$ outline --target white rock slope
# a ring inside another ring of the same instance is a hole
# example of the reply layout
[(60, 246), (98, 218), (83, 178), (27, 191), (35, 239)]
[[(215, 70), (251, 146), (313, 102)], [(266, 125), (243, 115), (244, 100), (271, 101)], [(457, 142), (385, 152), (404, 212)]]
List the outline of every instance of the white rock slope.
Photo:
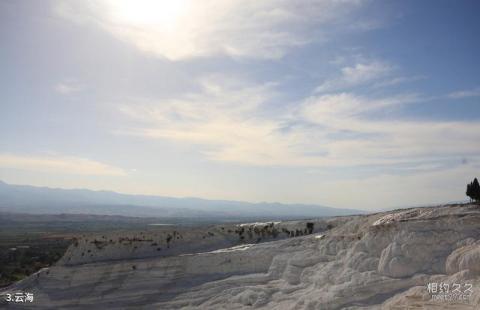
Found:
[[(104, 236), (102, 245), (83, 240), (71, 247), (57, 266), (44, 270), (5, 290), (12, 291), (18, 290), (33, 292), (36, 299), (33, 307), (37, 309), (480, 309), (480, 207), (472, 205), (451, 205), (439, 207), (409, 209), (369, 215), (333, 218), (327, 221), (311, 221), (243, 226), (244, 232), (239, 234), (241, 226), (227, 227), (216, 226), (200, 230), (176, 232), (183, 236), (173, 243), (173, 232), (149, 233), (129, 237), (148, 241), (133, 241), (129, 244), (119, 244), (118, 239), (126, 236)], [(159, 255), (156, 249), (169, 233), (172, 237), (164, 253)], [(451, 295), (455, 284), (461, 285), (462, 295)], [(432, 291), (433, 284), (443, 287), (444, 293)], [(287, 239), (287, 231), (304, 231)], [(142, 243), (148, 243), (144, 250), (139, 250)], [(307, 222), (315, 224), (311, 230), (307, 227)], [(89, 250), (92, 256), (80, 255)], [(252, 239), (247, 233), (252, 226)], [(445, 284), (450, 285), (448, 295)], [(237, 232), (228, 233), (229, 229)]]

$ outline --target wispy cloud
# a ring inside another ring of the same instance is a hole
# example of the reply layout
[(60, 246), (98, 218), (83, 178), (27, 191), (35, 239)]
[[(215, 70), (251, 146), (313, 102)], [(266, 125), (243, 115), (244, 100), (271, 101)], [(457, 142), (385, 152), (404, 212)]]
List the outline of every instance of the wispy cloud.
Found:
[(121, 176), (126, 175), (126, 172), (121, 168), (113, 166), (86, 158), (60, 156), (52, 155), (44, 156), (28, 155), (6, 154), (0, 154), (0, 167), (42, 172), (65, 174), (87, 175), (98, 176)]
[(409, 163), (414, 166), (423, 161), (448, 160), (465, 156), (478, 156), (480, 152), (474, 141), (480, 138), (480, 124), (473, 122), (392, 119), (380, 120), (369, 117), (369, 114), (416, 102), (416, 96), (411, 95), (377, 99), (367, 98), (346, 94), (337, 94), (310, 98), (303, 107), (303, 113), (308, 121), (325, 127), (326, 132), (341, 134), (346, 133), (346, 138), (337, 137), (326, 143), (329, 151), (328, 159), (331, 164), (375, 165)]
[(85, 88), (84, 87), (83, 85), (74, 80), (67, 80), (58, 83), (54, 85), (53, 89), (58, 93), (62, 94), (63, 95), (68, 95), (77, 92), (81, 91)]
[(124, 105), (120, 108), (123, 113), (145, 123), (144, 127), (128, 129), (125, 133), (180, 142), (191, 143), (204, 147), (202, 152), (210, 158), (215, 160), (238, 161), (252, 164), (268, 162), (272, 152), (280, 147), (276, 141), (275, 132), (278, 128), (278, 120), (259, 116), (262, 112), (262, 108), (276, 96), (273, 84), (253, 85), (244, 81), (237, 80), (222, 76), (215, 76), (200, 79), (199, 83), (202, 89), (200, 93), (188, 94), (175, 100), (159, 102), (152, 101), (134, 102), (129, 105)]
[(97, 26), (121, 40), (132, 44), (142, 51), (173, 60), (178, 60), (204, 56), (225, 55), (240, 57), (273, 59), (281, 57), (291, 48), (305, 44), (313, 40), (318, 41), (324, 40), (335, 27), (348, 26), (347, 18), (365, 2), (358, 0), (317, 0), (298, 4), (287, 0), (275, 1), (238, 0), (228, 1), (217, 0), (195, 1), (176, 0), (178, 1), (125, 0), (105, 1), (58, 1), (54, 9), (62, 16), (70, 20)]
[(480, 88), (476, 88), (468, 90), (463, 90), (450, 93), (448, 96), (449, 98), (456, 99), (466, 98), (473, 97), (479, 97), (480, 95)]
[(328, 80), (324, 82), (316, 88), (315, 92), (319, 93), (350, 89), (352, 87), (362, 85), (379, 79), (388, 75), (393, 71), (393, 67), (385, 62), (377, 61), (371, 61), (369, 62), (361, 62), (351, 66), (342, 67), (340, 76)]
[(410, 83), (427, 79), (427, 77), (425, 76), (418, 75), (416, 76), (405, 76), (391, 77), (390, 79), (386, 79), (382, 81), (376, 82), (373, 86), (373, 87), (378, 88), (383, 87), (387, 87), (405, 83)]
[(199, 82), (204, 86), (202, 92), (188, 95), (175, 101), (162, 102), (134, 103), (122, 107), (122, 111), (142, 122), (143, 126), (130, 128), (123, 133), (198, 145), (204, 155), (211, 160), (234, 162), (251, 165), (342, 167), (396, 165), (419, 166), (434, 161), (448, 162), (453, 158), (474, 157), (480, 155), (476, 143), (480, 138), (480, 124), (470, 122), (397, 119), (378, 119), (371, 117), (377, 113), (387, 113), (424, 100), (416, 94), (405, 94), (376, 98), (361, 96), (346, 92), (311, 96), (288, 108), (272, 109), (279, 96), (274, 84), (260, 85), (225, 83), (222, 78)]

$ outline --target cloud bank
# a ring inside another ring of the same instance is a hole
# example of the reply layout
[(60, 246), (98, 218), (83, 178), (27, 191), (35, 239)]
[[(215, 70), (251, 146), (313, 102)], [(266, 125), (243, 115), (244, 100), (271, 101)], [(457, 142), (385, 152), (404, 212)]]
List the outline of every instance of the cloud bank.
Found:
[(462, 158), (478, 157), (479, 153), (477, 143), (480, 139), (480, 126), (479, 122), (457, 121), (420, 120), (374, 117), (379, 114), (387, 114), (422, 101), (421, 95), (405, 93), (380, 97), (370, 97), (349, 92), (337, 92), (319, 95), (314, 94), (297, 103), (276, 109), (275, 105), (280, 96), (275, 84), (256, 85), (245, 82), (226, 82), (227, 78), (218, 77), (198, 81), (203, 90), (171, 101), (142, 100), (123, 105), (120, 111), (141, 124), (123, 131), (122, 133), (197, 145), (205, 156), (211, 160), (253, 165), (264, 165), (326, 167), (390, 166), (401, 165), (412, 169), (430, 164), (460, 162)]

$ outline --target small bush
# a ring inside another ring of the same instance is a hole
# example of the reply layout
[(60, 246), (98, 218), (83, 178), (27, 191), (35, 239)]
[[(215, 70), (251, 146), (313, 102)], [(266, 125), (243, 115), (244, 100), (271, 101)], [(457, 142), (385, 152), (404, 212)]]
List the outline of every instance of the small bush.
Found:
[(308, 229), (308, 234), (312, 234), (314, 229), (314, 223), (312, 222), (307, 222), (306, 225), (307, 231)]

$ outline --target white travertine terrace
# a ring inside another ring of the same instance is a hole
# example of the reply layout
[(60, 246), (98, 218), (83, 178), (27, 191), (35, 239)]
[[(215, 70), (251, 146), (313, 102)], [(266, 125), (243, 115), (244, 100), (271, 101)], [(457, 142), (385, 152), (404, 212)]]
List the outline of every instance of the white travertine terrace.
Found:
[[(438, 207), (418, 208), (366, 215), (333, 218), (327, 220), (301, 221), (256, 225), (221, 225), (204, 228), (177, 230), (173, 242), (173, 228), (160, 232), (150, 231), (127, 236), (117, 233), (91, 240), (92, 236), (73, 245), (57, 265), (39, 272), (7, 289), (30, 291), (36, 295), (35, 309), (316, 309), (480, 309), (480, 207), (472, 205), (450, 205)], [(473, 292), (469, 299), (462, 301), (434, 301), (427, 289), (427, 283), (472, 284)], [(314, 223), (314, 228), (308, 231), (307, 222)], [(167, 246), (167, 235), (172, 236)], [(251, 237), (247, 231), (252, 226)]]

